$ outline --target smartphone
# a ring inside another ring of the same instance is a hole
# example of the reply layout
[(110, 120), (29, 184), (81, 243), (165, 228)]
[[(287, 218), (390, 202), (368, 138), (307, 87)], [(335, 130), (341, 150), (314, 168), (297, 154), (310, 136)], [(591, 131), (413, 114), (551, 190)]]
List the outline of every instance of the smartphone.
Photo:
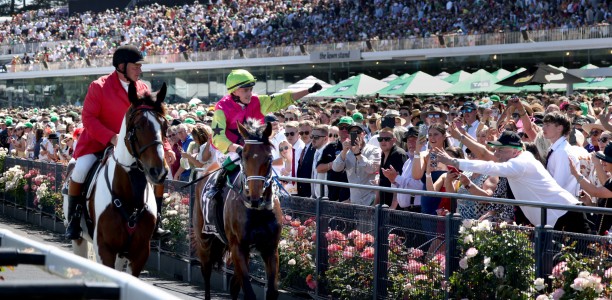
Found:
[(462, 170), (460, 170), (454, 167), (455, 166), (447, 165), (447, 167), (449, 171), (449, 172), (454, 173), (462, 173)]
[(498, 129), (497, 128), (497, 121), (490, 121), (490, 128)]
[(418, 135), (418, 141), (423, 141), (427, 136), (427, 134), (428, 128), (426, 124), (422, 124), (419, 126)]
[(351, 145), (353, 146), (357, 145), (356, 141), (357, 137), (357, 133), (358, 132), (354, 131), (350, 133)]
[(395, 126), (395, 118), (393, 117), (383, 117), (381, 123), (381, 128), (389, 128), (393, 129)]
[(430, 158), (429, 162), (431, 167), (434, 168), (438, 167), (437, 166), (437, 154), (433, 152), (430, 152)]

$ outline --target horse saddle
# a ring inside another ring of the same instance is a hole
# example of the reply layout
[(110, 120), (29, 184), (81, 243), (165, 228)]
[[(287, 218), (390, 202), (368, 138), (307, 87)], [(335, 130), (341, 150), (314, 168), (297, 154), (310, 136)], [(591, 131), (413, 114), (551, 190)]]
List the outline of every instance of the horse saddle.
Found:
[[(92, 194), (95, 189), (96, 183), (96, 179), (101, 169), (105, 164), (107, 160), (112, 153), (114, 147), (107, 147), (104, 151), (95, 153), (94, 154), (97, 158), (92, 166), (89, 170), (85, 179), (82, 185), (82, 191), (84, 191), (83, 195), (87, 202), (88, 202)], [(93, 237), (94, 227), (93, 219), (91, 217), (88, 210), (88, 205), (83, 205), (81, 214), (84, 218), (87, 228), (89, 235)], [(66, 182), (71, 179), (71, 174), (74, 168), (74, 162), (68, 166), (67, 176), (68, 180)], [(68, 195), (67, 185), (62, 192), (63, 194)]]
[[(239, 173), (239, 168), (235, 168), (237, 169), (231, 172), (224, 178), (219, 178), (219, 173), (216, 174), (208, 180), (201, 194), (203, 223), (202, 233), (215, 235), (222, 241), (227, 244), (227, 239), (224, 228), (224, 200), (227, 193), (228, 189), (234, 181)], [(217, 183), (218, 180), (224, 180), (227, 182), (223, 185), (223, 189), (214, 193), (210, 192)]]

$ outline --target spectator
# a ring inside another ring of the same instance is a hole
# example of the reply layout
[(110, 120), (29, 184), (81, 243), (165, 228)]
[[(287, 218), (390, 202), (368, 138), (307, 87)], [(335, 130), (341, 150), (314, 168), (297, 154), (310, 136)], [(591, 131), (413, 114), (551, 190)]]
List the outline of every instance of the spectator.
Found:
[(577, 182), (571, 175), (567, 162), (568, 158), (572, 160), (577, 168), (579, 166), (579, 162), (577, 158), (574, 154), (566, 138), (570, 131), (570, 120), (565, 116), (558, 113), (549, 113), (544, 118), (543, 133), (544, 137), (550, 141), (552, 145), (547, 153), (545, 161), (547, 169), (558, 184), (573, 195), (578, 196), (579, 190), (579, 186)]
[[(315, 150), (315, 153), (313, 157), (312, 172), (311, 179), (327, 180), (327, 165), (323, 163), (319, 163), (323, 154), (323, 151), (327, 145), (330, 138), (328, 137), (329, 129), (329, 125), (321, 124), (314, 127), (311, 137), (312, 141), (312, 146)], [(312, 184), (311, 190), (312, 194), (315, 198), (323, 197), (328, 195), (328, 189), (327, 185), (324, 185), (323, 193), (321, 193), (321, 185), (317, 184)]]
[[(324, 148), (317, 170), (320, 172), (324, 171), (327, 172), (327, 180), (341, 182), (348, 182), (346, 170), (343, 168), (338, 171), (332, 168), (333, 163), (337, 158), (337, 157), (343, 150), (343, 142), (349, 140), (348, 126), (352, 125), (353, 121), (351, 117), (341, 117), (338, 123), (338, 132), (336, 137), (333, 127), (330, 131), (330, 143)], [(328, 186), (328, 196), (330, 201), (346, 201), (351, 199), (349, 188), (344, 188), (332, 186)], [(324, 168), (320, 166), (324, 164)]]
[[(397, 141), (391, 128), (385, 127), (379, 133), (378, 140), (382, 154), (380, 166), (379, 174), (384, 174), (385, 171), (390, 169), (403, 171), (402, 168), (407, 158), (406, 153), (402, 148), (397, 146)], [(396, 194), (387, 192), (381, 192), (383, 191), (377, 193), (375, 204), (384, 204), (395, 209), (397, 205)], [(391, 187), (391, 181), (385, 176), (379, 176), (379, 186), (384, 187)], [(395, 202), (395, 208), (393, 205)]]
[[(392, 164), (388, 168), (382, 170), (382, 174), (391, 182), (391, 187), (418, 190), (423, 190), (424, 185), (420, 179), (419, 180), (412, 178), (412, 167), (414, 162), (419, 160), (414, 158), (418, 134), (418, 130), (414, 127), (410, 127), (405, 134), (406, 150), (407, 159), (402, 167), (401, 173), (398, 172)], [(391, 208), (414, 212), (421, 212), (421, 195), (397, 194), (395, 201), (397, 203), (392, 203)]]

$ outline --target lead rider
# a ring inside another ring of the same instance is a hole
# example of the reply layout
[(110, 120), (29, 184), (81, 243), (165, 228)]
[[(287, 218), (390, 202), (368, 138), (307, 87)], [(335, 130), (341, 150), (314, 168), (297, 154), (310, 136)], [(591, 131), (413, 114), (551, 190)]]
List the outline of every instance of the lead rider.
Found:
[[(116, 146), (124, 115), (130, 106), (127, 92), (130, 82), (134, 82), (139, 96), (149, 91), (148, 86), (138, 79), (142, 72), (141, 68), (144, 58), (135, 46), (128, 45), (117, 48), (113, 55), (113, 64), (115, 71), (110, 74), (101, 77), (91, 83), (84, 101), (82, 117), (84, 129), (75, 150), (74, 157), (76, 162), (69, 181), (68, 194), (68, 217), (69, 223), (64, 237), (73, 240), (81, 238), (81, 212), (86, 200), (82, 188), (89, 170), (97, 159), (95, 154), (102, 151), (111, 145)], [(163, 185), (156, 185), (154, 189), (158, 211), (157, 226), (154, 237), (165, 235), (169, 233), (159, 227), (161, 211), (161, 204), (163, 192)], [(164, 148), (167, 152), (169, 146), (164, 140)]]
[(223, 164), (223, 169), (217, 178), (217, 182), (210, 191), (210, 198), (219, 200), (222, 189), (226, 182), (225, 177), (228, 173), (234, 171), (238, 165), (232, 162), (240, 157), (242, 149), (244, 143), (237, 129), (237, 122), (244, 124), (247, 118), (253, 118), (263, 122), (266, 114), (278, 111), (287, 107), (308, 94), (321, 90), (321, 86), (318, 82), (309, 88), (294, 92), (288, 92), (271, 96), (265, 95), (253, 96), (253, 88), (257, 80), (250, 72), (241, 69), (231, 71), (226, 80), (226, 86), (229, 93), (217, 102), (211, 126), (213, 130), (212, 145), (224, 154), (230, 154)]

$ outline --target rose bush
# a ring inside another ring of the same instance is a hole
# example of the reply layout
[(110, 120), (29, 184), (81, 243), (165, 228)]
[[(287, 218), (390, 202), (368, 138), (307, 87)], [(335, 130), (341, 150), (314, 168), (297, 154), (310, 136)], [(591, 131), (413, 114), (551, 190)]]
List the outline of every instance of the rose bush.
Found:
[(285, 214), (283, 218), (283, 227), (281, 235), (281, 240), (279, 244), (279, 260), (281, 273), (280, 284), (284, 288), (312, 289), (316, 289), (315, 263), (314, 260), (315, 253), (316, 231), (316, 224), (314, 217), (309, 218), (302, 223), (299, 218), (293, 218)]
[(14, 198), (16, 203), (21, 205), (25, 205), (25, 200), (26, 192), (24, 188), (26, 184), (25, 173), (23, 169), (19, 166), (14, 166), (5, 171), (0, 178), (0, 189), (11, 194)]
[(164, 245), (171, 249), (168, 250), (177, 250), (179, 241), (180, 242), (189, 240), (189, 228), (190, 224), (189, 215), (189, 208), (190, 202), (189, 197), (178, 192), (173, 192), (169, 193), (164, 193), (163, 198), (163, 205), (165, 208), (162, 212), (162, 224), (164, 229), (170, 231), (170, 237), (163, 239)]

